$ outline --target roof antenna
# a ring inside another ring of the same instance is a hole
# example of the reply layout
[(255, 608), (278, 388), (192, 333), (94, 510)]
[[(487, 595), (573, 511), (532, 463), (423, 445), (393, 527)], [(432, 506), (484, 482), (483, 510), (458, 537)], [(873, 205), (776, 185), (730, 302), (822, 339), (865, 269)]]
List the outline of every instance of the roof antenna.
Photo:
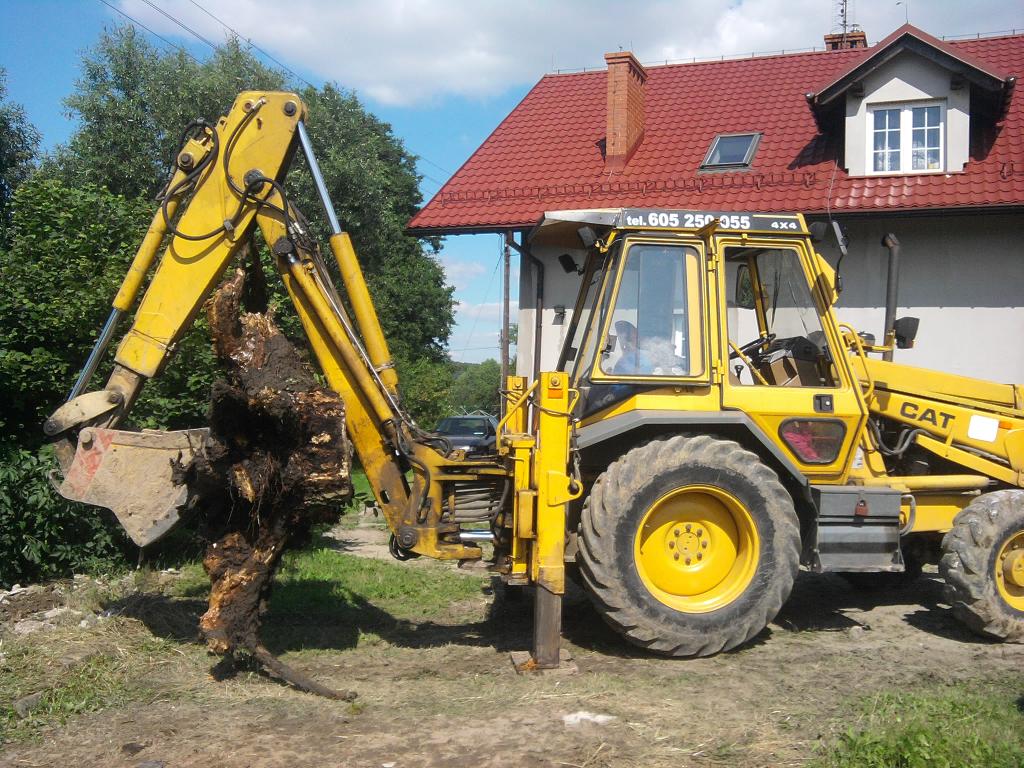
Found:
[(905, 23), (909, 23), (909, 16), (910, 0), (899, 0), (896, 4), (897, 6), (904, 5), (905, 15)]
[[(841, 34), (840, 48), (845, 49), (847, 46), (847, 38), (850, 33), (860, 30), (860, 25), (852, 21), (850, 17), (853, 15), (850, 0), (834, 0), (833, 7), (833, 21), (832, 32)], [(909, 0), (901, 0), (901, 2), (909, 2)]]

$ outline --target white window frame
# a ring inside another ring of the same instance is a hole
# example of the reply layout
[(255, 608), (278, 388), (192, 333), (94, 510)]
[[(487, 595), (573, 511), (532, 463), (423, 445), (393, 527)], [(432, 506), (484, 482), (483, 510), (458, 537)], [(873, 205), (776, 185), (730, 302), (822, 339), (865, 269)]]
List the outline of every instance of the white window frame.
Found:
[[(866, 176), (911, 175), (946, 173), (947, 161), (946, 153), (947, 149), (946, 133), (947, 113), (945, 100), (928, 100), (922, 101), (887, 103), (877, 103), (868, 105), (866, 111), (865, 140)], [(936, 169), (926, 169), (916, 170), (912, 168), (913, 156), (913, 108), (939, 107), (939, 145), (940, 167)], [(874, 161), (875, 111), (900, 110), (900, 166), (898, 170), (874, 171)]]

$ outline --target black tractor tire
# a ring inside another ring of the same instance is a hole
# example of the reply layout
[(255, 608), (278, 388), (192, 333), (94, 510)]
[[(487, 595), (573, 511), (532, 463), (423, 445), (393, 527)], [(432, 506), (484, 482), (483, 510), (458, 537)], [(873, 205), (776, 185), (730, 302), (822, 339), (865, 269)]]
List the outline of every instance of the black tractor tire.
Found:
[[(584, 506), (579, 527), (577, 560), (586, 590), (603, 619), (630, 642), (658, 654), (680, 657), (705, 656), (732, 649), (754, 638), (773, 619), (790, 594), (799, 566), (800, 537), (799, 524), (792, 498), (780, 482), (775, 472), (736, 442), (704, 436), (675, 436), (639, 445), (618, 459), (597, 479)], [(730, 597), (727, 603), (703, 612), (678, 610), (657, 597), (643, 582), (634, 547), (649, 510), (669, 493), (686, 493), (690, 486), (721, 489), (741, 504), (758, 535), (756, 569), (741, 593)]]
[(1002, 490), (981, 495), (955, 517), (952, 528), (942, 540), (943, 555), (938, 569), (946, 584), (946, 599), (952, 607), (954, 614), (973, 631), (984, 636), (1014, 643), (1024, 643), (1024, 612), (1010, 604), (1000, 593), (999, 585), (1000, 553), (1011, 540), (1024, 538), (1024, 490)]

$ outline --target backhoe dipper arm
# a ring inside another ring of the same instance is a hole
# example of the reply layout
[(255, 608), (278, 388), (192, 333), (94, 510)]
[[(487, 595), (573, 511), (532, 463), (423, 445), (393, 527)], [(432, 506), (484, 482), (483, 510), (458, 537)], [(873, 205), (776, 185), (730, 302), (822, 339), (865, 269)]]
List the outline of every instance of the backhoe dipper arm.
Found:
[[(274, 256), (324, 374), (346, 404), (348, 429), (357, 453), (393, 528), (416, 507), (411, 498), (426, 496), (427, 478), (421, 477), (411, 489), (403, 471), (421, 462), (409, 456), (408, 438), (397, 398), (397, 376), (351, 242), (336, 221), (302, 123), (306, 107), (294, 93), (248, 92), (240, 94), (229, 113), (184, 146), (162, 203), (114, 301), (112, 314), (68, 401), (49, 418), (43, 430), (57, 443), (59, 461), (65, 477), (58, 490), (67, 497), (112, 508), (139, 545), (154, 541), (174, 524), (185, 489), (156, 490), (174, 457), (191, 455), (204, 436), (200, 429), (181, 433), (129, 433), (113, 429), (125, 418), (145, 381), (161, 372), (175, 346), (258, 224)], [(279, 182), (285, 176), (293, 153), (303, 146), (332, 226), (331, 249), (336, 256), (357, 324), (351, 322), (313, 244), (309, 243), (298, 216), (284, 200)], [(115, 366), (103, 391), (82, 394), (120, 315), (131, 308), (164, 238), (170, 239), (115, 357)], [(143, 475), (161, 474), (148, 489), (123, 489)], [(173, 221), (180, 203), (181, 216)]]

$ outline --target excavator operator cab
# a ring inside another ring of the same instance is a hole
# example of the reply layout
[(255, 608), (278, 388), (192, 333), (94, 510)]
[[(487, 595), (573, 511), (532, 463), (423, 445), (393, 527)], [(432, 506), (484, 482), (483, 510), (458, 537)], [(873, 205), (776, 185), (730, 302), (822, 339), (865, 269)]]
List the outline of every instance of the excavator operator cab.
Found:
[(835, 386), (837, 380), (832, 351), (823, 328), (820, 312), (796, 250), (787, 248), (745, 247), (727, 247), (724, 251), (727, 286), (735, 287), (727, 302), (727, 324), (731, 383), (743, 385), (810, 386)]
[[(589, 253), (577, 301), (557, 369), (571, 373), (572, 384), (581, 391), (579, 413), (584, 417), (637, 394), (671, 387), (712, 385), (715, 361), (733, 386), (834, 388), (842, 381), (836, 365), (835, 343), (829, 339), (823, 317), (829, 313), (830, 301), (819, 295), (818, 258), (809, 247), (802, 220), (789, 216), (706, 214), (686, 212), (640, 212), (624, 209), (613, 221), (605, 211), (549, 213), (546, 222), (557, 216), (582, 216), (593, 226), (601, 220), (610, 225)], [(544, 233), (544, 222), (536, 233)]]

